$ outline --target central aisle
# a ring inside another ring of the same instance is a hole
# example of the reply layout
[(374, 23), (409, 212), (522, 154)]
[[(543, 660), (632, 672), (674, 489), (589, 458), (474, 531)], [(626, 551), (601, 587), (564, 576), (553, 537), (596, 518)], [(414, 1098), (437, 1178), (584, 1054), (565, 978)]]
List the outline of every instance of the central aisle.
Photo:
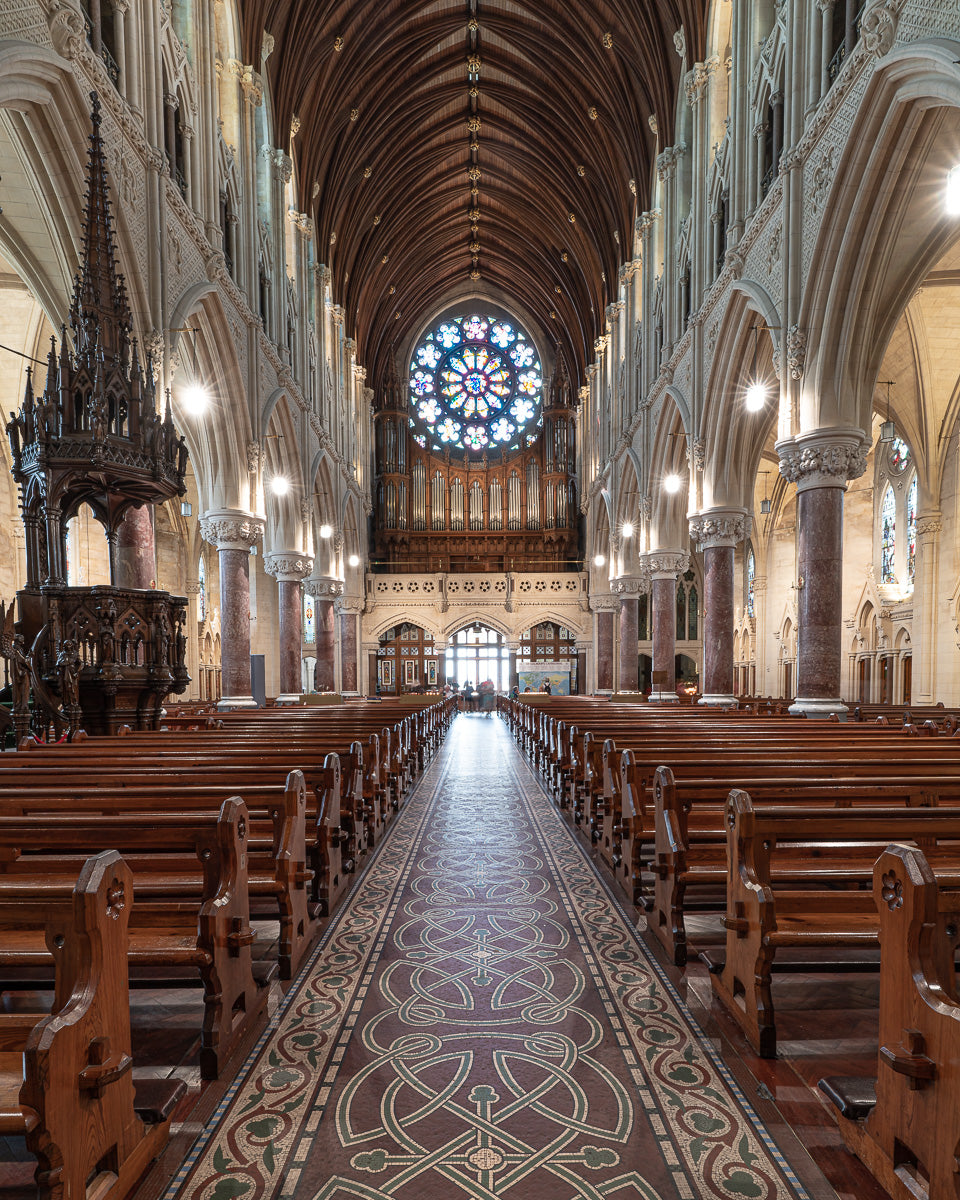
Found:
[(434, 761), (204, 1134), (167, 1192), (167, 1197), (215, 1200), (294, 1197), (298, 1200), (442, 1200), (512, 1196), (520, 1200), (572, 1200), (579, 1197), (749, 1197), (759, 1200), (806, 1195), (621, 913), (498, 720), (460, 715)]

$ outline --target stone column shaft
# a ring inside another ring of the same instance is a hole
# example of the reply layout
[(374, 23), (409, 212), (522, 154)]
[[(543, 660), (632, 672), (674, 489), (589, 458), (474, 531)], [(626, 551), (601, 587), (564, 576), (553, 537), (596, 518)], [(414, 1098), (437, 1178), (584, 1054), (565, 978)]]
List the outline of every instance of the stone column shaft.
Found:
[(318, 599), (316, 601), (316, 687), (319, 692), (333, 692), (335, 688), (335, 648), (336, 644), (334, 610), (334, 601), (330, 599)]
[(302, 690), (303, 579), (312, 569), (313, 559), (297, 550), (271, 552), (264, 558), (264, 570), (278, 580), (279, 638), (279, 688), (278, 701), (291, 701), (299, 698)]
[(614, 659), (614, 613), (610, 610), (602, 610), (596, 613), (597, 629), (597, 690), (601, 692), (612, 692), (614, 685), (613, 675)]
[(115, 586), (126, 588), (148, 589), (155, 585), (157, 576), (153, 509), (151, 505), (146, 504), (139, 507), (128, 509), (118, 527), (115, 556), (116, 572)]
[(352, 612), (341, 612), (340, 617), (341, 675), (341, 690), (346, 693), (354, 693), (358, 691), (357, 651), (358, 646), (357, 631), (357, 615)]
[(677, 580), (690, 564), (687, 552), (666, 550), (649, 553), (644, 560), (650, 572), (652, 601), (652, 667), (654, 674), (650, 697), (652, 703), (677, 703), (679, 699), (676, 692), (676, 608)]
[(250, 664), (250, 609), (249, 558), (250, 548), (261, 538), (263, 519), (239, 510), (214, 510), (201, 516), (201, 532), (204, 539), (218, 548), (219, 560), (221, 621), (221, 707), (257, 707), (252, 695)]
[(639, 682), (638, 651), (638, 599), (636, 595), (621, 598), (620, 625), (620, 665), (618, 690), (622, 692), (637, 691)]
[(701, 705), (735, 704), (733, 649), (734, 637), (734, 546), (748, 534), (748, 519), (745, 511), (716, 509), (702, 513), (690, 521), (691, 540), (701, 545), (704, 552), (703, 672), (701, 682)]
[(796, 697), (790, 712), (822, 714), (847, 712), (840, 696), (841, 674), (842, 555), (843, 497), (848, 479), (859, 477), (865, 470), (864, 433), (859, 429), (814, 431), (777, 444), (783, 476), (797, 485), (798, 541), (798, 640)]

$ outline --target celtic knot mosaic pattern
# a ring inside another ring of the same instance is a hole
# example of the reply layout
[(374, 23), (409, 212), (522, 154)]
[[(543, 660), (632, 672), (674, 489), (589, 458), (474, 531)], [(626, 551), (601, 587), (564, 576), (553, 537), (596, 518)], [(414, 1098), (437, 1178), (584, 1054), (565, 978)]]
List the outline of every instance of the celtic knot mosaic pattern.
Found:
[(206, 1139), (197, 1144), (167, 1195), (196, 1200), (273, 1197), (301, 1200), (449, 1200), (618, 1198), (741, 1197), (768, 1200), (804, 1192), (610, 897), (500, 726), (459, 718), (448, 742), (249, 1064)]

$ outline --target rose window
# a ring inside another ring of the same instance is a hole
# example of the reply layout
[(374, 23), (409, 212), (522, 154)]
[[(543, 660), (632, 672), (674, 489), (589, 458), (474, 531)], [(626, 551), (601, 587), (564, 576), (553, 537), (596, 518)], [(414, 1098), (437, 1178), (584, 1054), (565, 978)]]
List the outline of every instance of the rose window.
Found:
[(542, 423), (541, 398), (542, 370), (535, 347), (522, 329), (500, 318), (473, 315), (447, 319), (425, 335), (412, 356), (409, 378), (412, 429), (418, 444), (437, 450), (463, 450), (477, 453), (498, 449), (512, 451), (530, 443)]

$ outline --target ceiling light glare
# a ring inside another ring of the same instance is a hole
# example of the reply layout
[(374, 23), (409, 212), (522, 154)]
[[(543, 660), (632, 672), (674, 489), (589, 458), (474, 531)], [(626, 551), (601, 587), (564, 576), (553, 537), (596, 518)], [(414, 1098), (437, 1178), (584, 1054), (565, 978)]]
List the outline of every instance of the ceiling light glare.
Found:
[(356, 567), (360, 565), (360, 558), (356, 553), (349, 555), (348, 564), (352, 567)]
[(319, 529), (319, 536), (323, 539), (329, 539), (332, 535), (333, 531), (331, 526), (328, 524), (322, 524)]
[(758, 412), (762, 410), (767, 403), (768, 395), (768, 389), (765, 382), (758, 380), (750, 384), (745, 395), (745, 406), (748, 412)]
[(200, 383), (190, 383), (181, 391), (181, 404), (186, 414), (197, 417), (202, 416), (207, 410), (209, 403), (209, 397), (205, 388)]
[(606, 560), (604, 554), (599, 553), (594, 556), (593, 560), (593, 564), (598, 567), (605, 565)]
[(945, 207), (948, 214), (952, 216), (960, 216), (960, 164), (950, 170), (947, 175), (945, 194)]
[(682, 485), (682, 481), (679, 475), (675, 473), (670, 473), (664, 480), (664, 489), (671, 494), (675, 494), (680, 491)]
[(625, 538), (631, 538), (634, 533), (634, 525), (630, 522), (625, 522), (622, 527), (622, 536)]
[(270, 488), (274, 495), (281, 496), (286, 495), (290, 490), (290, 482), (284, 475), (275, 475), (270, 482)]

